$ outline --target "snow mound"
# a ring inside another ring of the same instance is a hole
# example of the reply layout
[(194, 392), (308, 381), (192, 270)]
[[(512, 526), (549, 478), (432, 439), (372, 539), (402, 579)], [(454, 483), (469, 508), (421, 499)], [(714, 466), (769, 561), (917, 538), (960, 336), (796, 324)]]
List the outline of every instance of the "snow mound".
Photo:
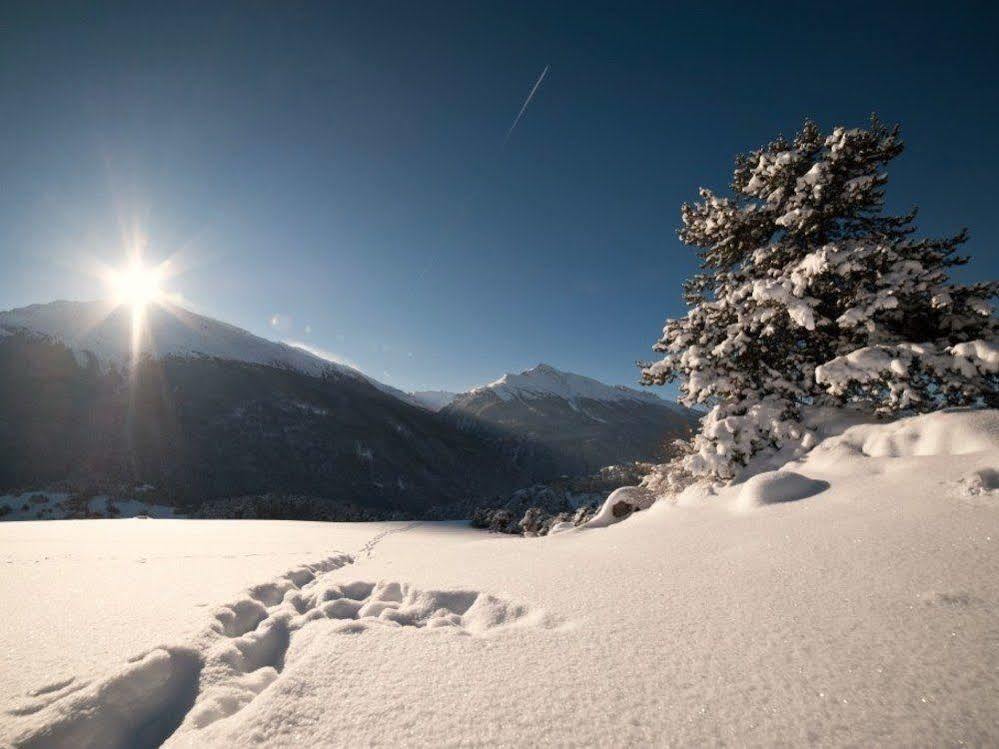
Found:
[(500, 629), (525, 625), (547, 627), (555, 622), (543, 612), (503, 597), (472, 590), (422, 590), (400, 581), (325, 582), (324, 575), (354, 562), (354, 556), (337, 553), (315, 564), (298, 566), (278, 578), (249, 588), (243, 597), (216, 610), (209, 628), (191, 643), (153, 649), (134, 658), (110, 676), (92, 684), (68, 679), (34, 690), (31, 701), (9, 712), (20, 721), (13, 727), (12, 744), (18, 747), (122, 747), (172, 745), (201, 746), (199, 731), (242, 710), (281, 677), (302, 630), (322, 621), (337, 635), (358, 635), (370, 630), (389, 631), (410, 628), (447, 636), (484, 636)]
[(549, 535), (567, 532), (575, 529), (575, 524), (568, 521), (563, 521), (553, 525), (549, 531)]
[(829, 488), (830, 482), (812, 479), (792, 471), (771, 471), (754, 476), (744, 483), (739, 493), (737, 503), (741, 508), (750, 508), (764, 505), (794, 501), (813, 496)]
[(628, 486), (617, 489), (609, 495), (595, 516), (581, 527), (588, 528), (600, 528), (619, 522), (629, 517), (634, 511), (648, 509), (655, 501), (655, 495), (647, 489), (637, 486)]
[[(852, 481), (861, 476), (872, 477), (887, 470), (894, 472), (923, 471), (923, 459), (965, 456), (981, 459), (999, 449), (999, 410), (952, 409), (904, 418), (889, 422), (870, 422), (871, 417), (846, 409), (820, 409), (806, 414), (806, 425), (819, 441), (810, 451), (793, 443), (774, 454), (750, 461), (742, 474), (744, 481), (726, 487), (714, 486), (707, 482), (697, 482), (670, 498), (680, 505), (696, 505), (713, 499), (719, 492), (732, 499), (732, 508), (738, 510), (806, 498), (830, 488), (837, 489), (842, 481)], [(962, 495), (990, 494), (992, 481), (999, 481), (987, 469), (981, 476), (968, 475), (959, 482)]]
[(999, 448), (999, 410), (947, 410), (902, 419), (890, 423), (866, 424), (851, 427), (838, 436), (825, 440), (812, 452), (816, 459), (827, 453), (856, 453), (875, 458), (903, 458), (969, 454)]

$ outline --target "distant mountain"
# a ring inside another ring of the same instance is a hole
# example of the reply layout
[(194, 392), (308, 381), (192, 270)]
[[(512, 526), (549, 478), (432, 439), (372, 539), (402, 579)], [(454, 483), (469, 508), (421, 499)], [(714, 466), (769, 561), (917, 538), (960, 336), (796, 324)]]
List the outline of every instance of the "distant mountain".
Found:
[(460, 393), (445, 391), (426, 390), (428, 391), (417, 391), (407, 394), (420, 405), (432, 411), (439, 411), (451, 403)]
[(607, 385), (589, 377), (561, 371), (546, 363), (517, 374), (507, 374), (495, 382), (456, 396), (440, 413), (461, 428), (472, 431), (484, 425), (544, 446), (558, 456), (564, 473), (589, 473), (607, 465), (661, 457), (663, 448), (670, 439), (687, 435), (697, 422), (699, 414), (676, 403), (664, 400), (651, 392)]
[(586, 401), (595, 401), (605, 403), (628, 402), (642, 402), (669, 408), (678, 412), (686, 412), (685, 408), (675, 403), (664, 400), (651, 391), (643, 391), (621, 386), (612, 386), (582, 375), (561, 371), (547, 364), (542, 363), (518, 374), (509, 373), (491, 383), (460, 395), (463, 402), (492, 393), (504, 402), (553, 397), (578, 405)]
[(264, 493), (312, 498), (294, 506), (349, 506), (351, 518), (368, 508), (380, 514), (424, 515), (431, 506), (472, 502), (565, 474), (584, 475), (609, 464), (654, 458), (667, 439), (686, 432), (697, 416), (652, 394), (600, 382), (542, 365), (462, 394), (439, 391), (408, 394), (296, 346), (270, 341), (228, 324), (176, 307), (149, 306), (133, 343), (132, 309), (99, 302), (57, 302), (0, 313), (0, 493), (61, 487), (80, 492), (101, 492), (144, 483), (157, 487), (151, 502), (188, 505)]
[(428, 506), (508, 491), (557, 473), (556, 462), (542, 449), (497, 435), (461, 430), (436, 414), (410, 404), (408, 397), (351, 369), (288, 345), (268, 341), (233, 326), (177, 308), (149, 307), (138, 346), (138, 363), (132, 366), (132, 310), (100, 303), (58, 302), (0, 313), (0, 492), (64, 484), (91, 489), (149, 483), (160, 493), (153, 501), (173, 500), (191, 503), (267, 492), (296, 493), (419, 516)]

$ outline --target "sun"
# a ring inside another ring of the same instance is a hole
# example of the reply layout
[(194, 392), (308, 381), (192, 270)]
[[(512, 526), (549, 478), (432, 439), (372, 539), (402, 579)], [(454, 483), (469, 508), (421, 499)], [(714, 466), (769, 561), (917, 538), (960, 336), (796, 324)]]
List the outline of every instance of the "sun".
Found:
[[(148, 309), (154, 305), (174, 314), (174, 295), (164, 289), (162, 284), (175, 274), (176, 268), (171, 258), (154, 265), (145, 265), (140, 252), (135, 251), (123, 267), (113, 268), (99, 264), (95, 273), (105, 284), (109, 292), (106, 298), (110, 303), (106, 312), (106, 316), (120, 310), (131, 319), (130, 336), (131, 364), (136, 365), (141, 361), (143, 351), (151, 350), (153, 344), (152, 333), (148, 318)], [(132, 373), (138, 373), (138, 368), (133, 366)]]
[(163, 294), (160, 284), (162, 280), (162, 270), (158, 267), (145, 267), (140, 260), (133, 260), (126, 268), (113, 271), (109, 274), (109, 281), (115, 302), (120, 305), (129, 305), (135, 308), (142, 308), (149, 304), (160, 300)]

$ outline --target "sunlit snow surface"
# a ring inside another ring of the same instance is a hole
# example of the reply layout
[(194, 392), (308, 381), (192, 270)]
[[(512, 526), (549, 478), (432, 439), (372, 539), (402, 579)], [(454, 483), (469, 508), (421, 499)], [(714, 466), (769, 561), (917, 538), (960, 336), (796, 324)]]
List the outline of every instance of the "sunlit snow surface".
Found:
[(528, 539), (484, 534), (453, 524), (335, 524), (238, 521), (128, 520), (0, 524), (4, 611), (0, 633), (9, 652), (0, 666), (6, 701), (0, 744), (102, 746), (166, 743), (173, 746), (440, 745), (920, 745), (993, 745), (999, 742), (999, 554), (999, 413), (941, 413), (898, 424), (859, 426), (820, 444), (811, 454), (752, 486), (690, 490), (676, 503), (661, 502), (613, 526)]

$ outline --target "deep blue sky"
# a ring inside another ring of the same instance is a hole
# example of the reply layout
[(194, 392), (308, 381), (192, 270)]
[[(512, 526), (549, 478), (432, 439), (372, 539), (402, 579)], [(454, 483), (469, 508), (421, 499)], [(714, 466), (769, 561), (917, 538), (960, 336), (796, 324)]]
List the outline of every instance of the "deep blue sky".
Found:
[[(909, 149), (891, 170), (890, 202), (896, 209), (919, 203), (924, 232), (943, 233), (970, 226), (974, 261), (962, 278), (999, 276), (996, 181), (999, 170), (996, 5), (949, 3), (938, 11), (916, 10), (915, 3), (733, 4), (448, 3), (213, 3), (86, 4), (5, 2), (0, 11), (0, 309), (53, 300), (97, 298), (105, 289), (80, 268), (84, 256), (119, 265), (125, 256), (121, 226), (139, 226), (149, 239), (150, 260), (181, 251), (190, 271), (168, 284), (198, 310), (272, 338), (300, 340), (328, 350), (397, 387), (463, 389), (543, 361), (615, 383), (632, 384), (667, 315), (681, 315), (680, 281), (694, 269), (693, 254), (676, 240), (680, 204), (702, 185), (723, 189), (729, 182), (733, 155), (793, 131), (807, 115), (825, 126), (863, 124), (871, 111), (902, 124)], [(545, 64), (551, 70), (508, 144), (503, 137)]]

